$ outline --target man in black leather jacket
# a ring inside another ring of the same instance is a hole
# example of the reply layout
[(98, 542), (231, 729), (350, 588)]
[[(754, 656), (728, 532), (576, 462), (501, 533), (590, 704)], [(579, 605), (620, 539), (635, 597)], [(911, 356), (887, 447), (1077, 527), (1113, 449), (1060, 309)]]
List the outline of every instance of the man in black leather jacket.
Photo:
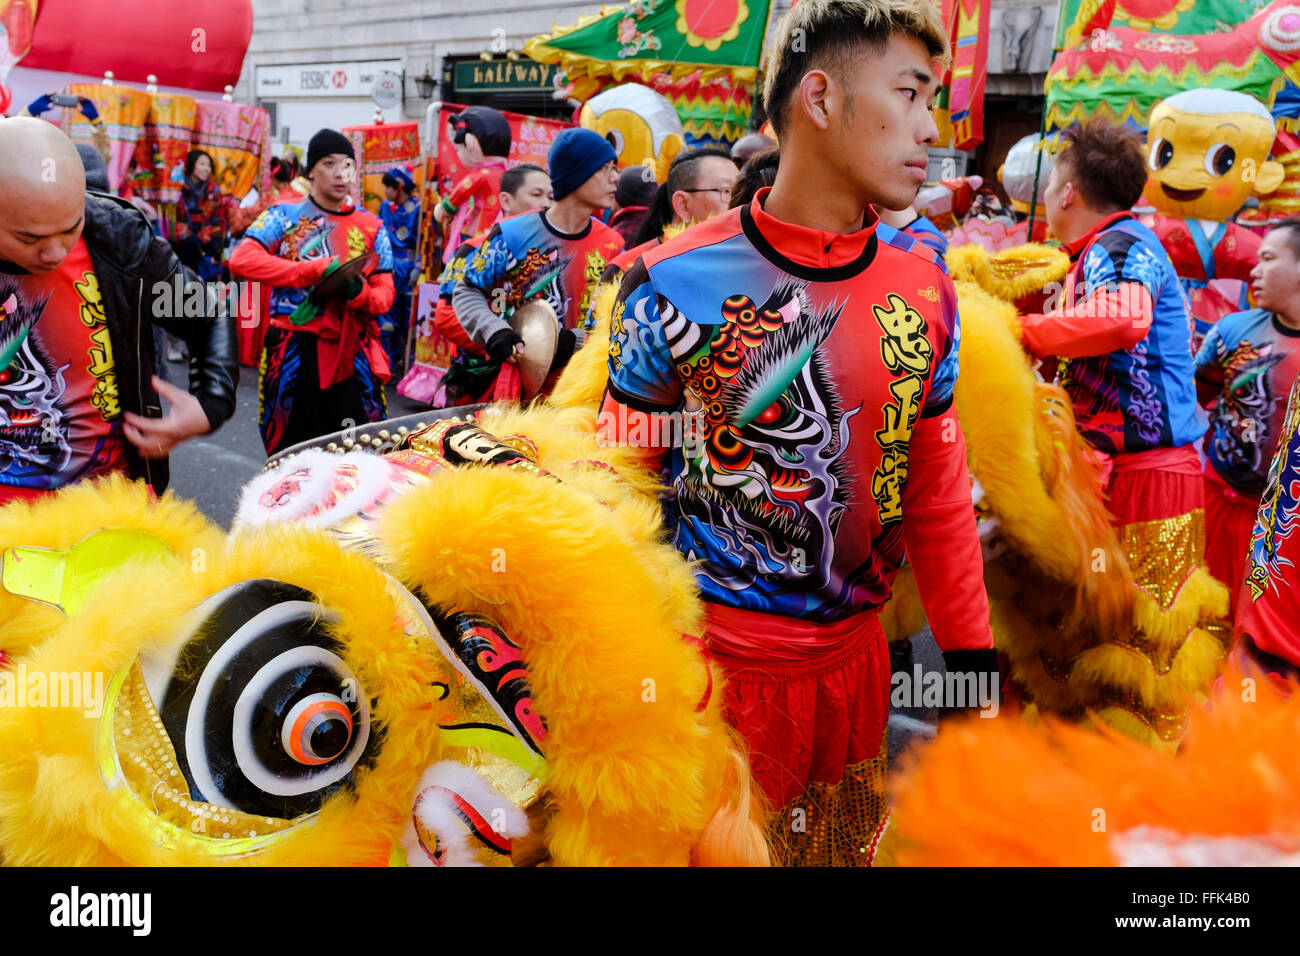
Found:
[[(22, 291), (51, 284), (68, 254), (81, 254), (81, 241), (98, 285), (103, 311), (81, 309), (81, 320), (89, 330), (105, 328), (111, 353), (105, 369), (91, 367), (109, 391), (107, 399), (97, 391), (90, 401), (106, 421), (121, 417), (107, 440), (100, 435), (90, 467), (59, 471), (59, 449), (80, 440), (74, 428), (45, 425), (47, 433), (26, 461), (18, 461), (27, 434), (20, 425), (0, 430), (0, 501), (58, 487), (61, 477), (72, 480), (121, 467), (133, 478), (143, 478), (160, 494), (168, 484), (167, 454), (184, 440), (215, 430), (234, 412), (238, 367), (234, 316), (219, 317), (215, 295), (205, 294), (200, 316), (176, 305), (188, 298), (177, 294), (177, 282), (196, 282), (135, 206), (117, 197), (85, 190), (81, 161), (70, 140), (58, 129), (37, 119), (0, 119), (0, 280), (17, 291), (0, 304), (0, 380), (0, 412), (21, 408), (29, 398), (5, 403), (6, 380), (12, 389), (25, 360), (38, 379), (44, 362), (47, 380), (71, 382), (85, 359), (61, 360), (50, 329), (71, 327), (49, 309), (59, 298), (38, 299)], [(156, 377), (152, 329), (155, 323), (186, 342), (191, 353), (188, 392)], [(48, 421), (63, 424), (87, 409), (74, 407), (70, 384)], [(95, 469), (94, 460), (113, 463), (108, 469)], [(12, 467), (6, 480), (6, 448)], [(169, 403), (167, 415), (162, 414), (162, 397)], [(116, 440), (125, 448), (108, 447)]]

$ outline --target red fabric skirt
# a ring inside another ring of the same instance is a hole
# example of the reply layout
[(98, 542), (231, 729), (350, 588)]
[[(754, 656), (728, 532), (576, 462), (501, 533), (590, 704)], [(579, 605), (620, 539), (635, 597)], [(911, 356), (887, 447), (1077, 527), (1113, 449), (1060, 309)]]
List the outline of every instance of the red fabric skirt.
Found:
[(1206, 562), (1213, 576), (1228, 586), (1232, 599), (1232, 609), (1234, 613), (1246, 572), (1246, 567), (1254, 524), (1259, 505), (1258, 499), (1244, 497), (1229, 487), (1208, 462), (1204, 474), (1206, 502)]
[(1117, 526), (1175, 517), (1205, 508), (1205, 488), (1200, 459), (1193, 445), (1116, 456), (1111, 459), (1112, 471), (1107, 489), (1108, 508)]
[(846, 768), (877, 756), (888, 717), (890, 666), (886, 639), (875, 612), (866, 612), (830, 625), (706, 604), (705, 640), (711, 655), (726, 675), (727, 717), (747, 742), (753, 772), (773, 808), (782, 808), (803, 793), (808, 782), (840, 784)]

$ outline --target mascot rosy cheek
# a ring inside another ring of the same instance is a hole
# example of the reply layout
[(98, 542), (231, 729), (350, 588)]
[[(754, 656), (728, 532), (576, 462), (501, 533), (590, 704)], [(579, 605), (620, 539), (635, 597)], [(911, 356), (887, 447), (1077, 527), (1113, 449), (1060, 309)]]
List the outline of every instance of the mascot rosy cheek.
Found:
[(1223, 315), (1245, 308), (1244, 284), (1256, 262), (1261, 237), (1229, 220), (1248, 199), (1264, 197), (1276, 191), (1285, 174), (1281, 164), (1268, 158), (1276, 135), (1274, 120), (1263, 104), (1247, 94), (1229, 90), (1204, 89), (1181, 92), (1162, 101), (1152, 111), (1147, 140), (1149, 176), (1144, 198), (1157, 212), (1143, 221), (1155, 231), (1170, 256), (1192, 307), (1199, 338)]

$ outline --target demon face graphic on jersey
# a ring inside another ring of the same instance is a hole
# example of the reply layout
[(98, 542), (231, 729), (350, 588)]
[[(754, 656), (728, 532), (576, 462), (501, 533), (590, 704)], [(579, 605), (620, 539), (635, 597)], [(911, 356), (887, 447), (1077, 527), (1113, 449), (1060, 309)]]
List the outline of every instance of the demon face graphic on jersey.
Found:
[(1226, 379), (1222, 396), (1210, 414), (1211, 433), (1214, 437), (1214, 451), (1219, 463), (1228, 468), (1234, 476), (1246, 477), (1262, 473), (1265, 466), (1264, 454), (1271, 445), (1270, 429), (1278, 399), (1271, 391), (1269, 371), (1285, 356), (1243, 344), (1224, 363)]
[[(843, 412), (830, 385), (826, 362), (819, 350), (841, 314), (842, 304), (811, 312), (802, 285), (784, 282), (759, 306), (746, 296), (731, 296), (723, 306), (724, 325), (677, 364), (684, 382), (686, 408), (697, 428), (687, 439), (682, 471), (675, 479), (680, 508), (689, 519), (677, 532), (697, 539), (690, 544), (708, 553), (709, 566), (705, 572), (721, 586), (737, 591), (794, 581), (825, 583), (834, 555), (834, 530), (849, 497), (842, 459), (849, 442), (848, 422), (859, 409)], [(675, 356), (702, 328), (682, 321), (670, 302), (660, 299), (660, 312)]]
[(8, 280), (0, 280), (0, 360), (5, 360), (0, 372), (0, 472), (17, 481), (35, 474), (62, 470), (70, 461), (71, 449), (67, 440), (64, 411), (58, 402), (65, 389), (64, 368), (55, 368), (30, 331), (45, 309), (46, 299), (31, 303), (23, 300), (15, 284)]

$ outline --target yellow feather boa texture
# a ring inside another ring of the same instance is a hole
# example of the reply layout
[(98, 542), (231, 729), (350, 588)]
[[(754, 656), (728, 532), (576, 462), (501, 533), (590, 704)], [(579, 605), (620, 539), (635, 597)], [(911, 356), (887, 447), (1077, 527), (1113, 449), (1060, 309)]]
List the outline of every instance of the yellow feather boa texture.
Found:
[[(996, 520), (995, 547), (986, 552), (985, 577), (996, 644), (1009, 660), (1013, 678), (1028, 698), (1030, 716), (1046, 713), (1081, 721), (1099, 720), (1157, 748), (1175, 748), (1186, 707), (1207, 687), (1224, 652), (1221, 640), (1208, 631), (1226, 611), (1227, 590), (1198, 566), (1166, 607), (1135, 582), (1126, 551), (1109, 519), (1097, 471), (1075, 426), (1070, 402), (1062, 388), (1039, 380), (1019, 344), (1020, 330), (1015, 302), (1065, 277), (1069, 262), (1063, 252), (1033, 243), (992, 254), (977, 246), (954, 247), (946, 257), (957, 288), (962, 326), (961, 365), (954, 401), (966, 439), (970, 470), (983, 496), (977, 506), (983, 522)], [(901, 576), (892, 601), (881, 616), (889, 636), (895, 641), (915, 632), (921, 617), (914, 587)]]
[[(449, 679), (449, 663), (413, 630), (407, 588), (432, 607), (488, 616), (519, 645), (534, 706), (546, 726), (544, 787), (528, 808), (527, 855), (555, 865), (768, 865), (761, 800), (750, 777), (743, 747), (723, 719), (723, 683), (695, 640), (702, 611), (689, 565), (664, 539), (656, 477), (642, 468), (632, 449), (601, 446), (595, 435), (596, 390), (576, 378), (584, 367), (577, 362), (561, 387), (581, 397), (527, 408), (491, 407), (478, 424), (497, 437), (525, 436), (530, 458), (559, 481), (511, 467), (449, 467), (408, 489), (381, 512), (366, 551), (345, 549), (329, 532), (279, 524), (225, 535), (171, 493), (156, 501), (120, 476), (76, 487), (36, 504), (0, 508), (0, 556), (12, 548), (72, 549), (103, 528), (162, 540), (171, 559), (126, 561), (99, 581), (86, 603), (70, 613), (0, 590), (0, 646), (15, 674), (82, 674), (108, 688), (104, 717), (67, 707), (0, 707), (0, 855), (7, 863), (55, 865), (378, 864), (412, 858), (412, 801), (429, 789), (428, 769), (467, 752), (445, 741), (439, 723), (465, 721), (437, 688)], [(139, 765), (130, 739), (145, 708), (127, 693), (139, 662), (185, 642), (187, 613), (236, 582), (266, 577), (304, 588), (339, 619), (327, 627), (365, 695), (381, 747), (313, 813), (287, 821), (253, 817), (189, 799), (166, 734), (157, 733)]]

